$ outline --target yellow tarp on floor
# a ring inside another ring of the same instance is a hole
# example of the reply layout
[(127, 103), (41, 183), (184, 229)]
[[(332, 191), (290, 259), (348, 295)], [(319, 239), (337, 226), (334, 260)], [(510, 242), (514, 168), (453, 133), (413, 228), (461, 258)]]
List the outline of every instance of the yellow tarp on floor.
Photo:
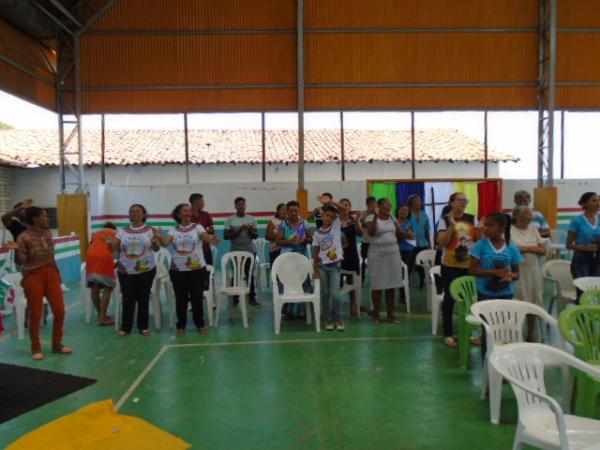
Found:
[(79, 450), (83, 449), (104, 450), (124, 450), (141, 449), (180, 450), (189, 449), (191, 445), (143, 420), (132, 416), (119, 415), (115, 412), (112, 400), (107, 400), (88, 405), (74, 413), (55, 420), (39, 428), (24, 436), (7, 448), (7, 450), (30, 450), (34, 449), (53, 450)]

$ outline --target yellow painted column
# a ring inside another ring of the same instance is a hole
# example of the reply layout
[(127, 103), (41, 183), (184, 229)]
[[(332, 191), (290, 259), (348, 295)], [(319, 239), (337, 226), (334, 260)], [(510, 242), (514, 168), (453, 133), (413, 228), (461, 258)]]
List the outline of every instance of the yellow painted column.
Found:
[(57, 207), (58, 231), (60, 236), (70, 235), (73, 231), (80, 239), (81, 255), (82, 261), (86, 258), (89, 243), (88, 222), (88, 194), (59, 194), (57, 197)]
[(544, 214), (549, 224), (551, 229), (556, 229), (558, 220), (558, 193), (557, 189), (554, 185), (553, 187), (546, 187), (536, 188), (534, 192), (534, 208)]
[(308, 213), (308, 191), (305, 189), (299, 189), (296, 194), (296, 198), (298, 202), (300, 205), (300, 217), (305, 218), (307, 217)]

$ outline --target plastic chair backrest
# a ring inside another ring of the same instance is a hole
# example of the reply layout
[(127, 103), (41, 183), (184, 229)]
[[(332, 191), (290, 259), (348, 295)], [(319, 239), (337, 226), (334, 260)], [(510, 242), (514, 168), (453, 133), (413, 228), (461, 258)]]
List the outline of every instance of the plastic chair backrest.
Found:
[(478, 301), (478, 297), (476, 283), (476, 278), (473, 276), (461, 276), (452, 281), (450, 285), (450, 293), (458, 305), (458, 312), (460, 317), (464, 318), (469, 314), (472, 305)]
[(565, 339), (575, 347), (575, 353), (577, 357), (585, 361), (600, 361), (600, 306), (574, 306), (564, 310), (559, 317), (559, 325), (561, 333)]
[[(245, 269), (246, 265), (249, 265), (249, 274), (252, 274), (256, 256), (249, 252), (239, 251), (232, 251), (224, 254), (221, 260), (222, 280), (222, 288), (226, 287), (247, 288), (250, 282), (251, 275), (246, 280), (245, 273)], [(228, 274), (232, 274), (231, 278)]]
[(575, 288), (570, 270), (571, 261), (559, 260), (552, 260), (547, 262), (546, 262), (542, 268), (542, 272), (543, 276), (556, 282), (559, 296), (564, 297), (564, 292), (571, 290), (572, 292)]
[(573, 280), (575, 287), (584, 292), (600, 289), (600, 277), (581, 277)]
[(256, 255), (257, 255), (258, 262), (259, 264), (263, 264), (267, 262), (266, 250), (269, 248), (269, 241), (268, 241), (264, 238), (258, 238), (253, 241), (255, 247), (257, 251)]
[(517, 300), (510, 300), (503, 299), (499, 300), (488, 300), (476, 303), (471, 306), (471, 311), (474, 316), (482, 321), (488, 338), (488, 352), (492, 351), (495, 344), (505, 344), (524, 341), (524, 335), (523, 330), (527, 315), (534, 315), (541, 318), (545, 321), (549, 320), (554, 323), (554, 319), (542, 308), (536, 305)]
[(436, 250), (422, 250), (416, 255), (415, 262), (417, 265), (425, 267), (432, 267), (435, 263)]
[(311, 261), (303, 255), (293, 252), (289, 252), (278, 256), (273, 265), (271, 272), (272, 284), (275, 290), (278, 281), (283, 284), (284, 290), (284, 295), (293, 295), (304, 294), (303, 284), (308, 277), (312, 277), (312, 273), (313, 269)]
[(580, 298), (580, 304), (584, 306), (600, 306), (600, 289), (596, 290), (593, 290), (587, 291), (582, 294)]
[(497, 372), (510, 382), (517, 399), (520, 420), (525, 419), (529, 412), (534, 416), (544, 412), (552, 413), (551, 407), (539, 397), (533, 395), (521, 386), (546, 397), (544, 374), (546, 368), (560, 366), (569, 363), (571, 355), (565, 352), (547, 345), (527, 343), (516, 343), (497, 347), (490, 355), (489, 362)]

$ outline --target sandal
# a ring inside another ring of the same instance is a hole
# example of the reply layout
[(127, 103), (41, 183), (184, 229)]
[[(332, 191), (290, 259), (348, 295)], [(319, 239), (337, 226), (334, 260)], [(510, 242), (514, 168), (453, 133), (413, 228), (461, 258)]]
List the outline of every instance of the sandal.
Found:
[(124, 330), (119, 330), (117, 334), (119, 338), (120, 337), (125, 337), (129, 335), (129, 332), (123, 331)]
[(151, 330), (147, 329), (144, 330), (142, 330), (141, 333), (143, 336), (150, 336), (152, 334)]
[(209, 333), (209, 329), (206, 327), (200, 327), (202, 328), (198, 328), (198, 332), (203, 335), (208, 335)]
[(110, 318), (105, 318), (107, 319), (101, 320), (98, 323), (99, 326), (110, 326), (115, 324), (114, 320)]
[[(182, 337), (185, 336), (185, 330), (183, 329), (178, 329), (176, 332), (176, 336), (178, 337)], [(150, 330), (146, 330), (144, 331), (148, 331)], [(143, 331), (142, 334), (144, 333)]]
[(399, 324), (402, 322), (395, 317), (387, 317), (387, 322), (393, 324)]
[(53, 353), (67, 355), (67, 354), (71, 354), (73, 351), (71, 348), (62, 344), (57, 345), (59, 346), (53, 347), (52, 352)]
[(380, 320), (378, 319), (373, 319), (373, 321), (372, 322), (374, 326), (376, 326), (380, 325)]
[(456, 348), (458, 345), (454, 339), (453, 337), (445, 337), (444, 339), (444, 343), (447, 347), (452, 348)]
[(32, 353), (32, 359), (36, 361), (40, 361), (44, 359), (45, 356), (44, 355), (41, 351), (37, 351)]
[(481, 346), (481, 340), (478, 338), (474, 337), (470, 337), (469, 340), (470, 344), (476, 346)]

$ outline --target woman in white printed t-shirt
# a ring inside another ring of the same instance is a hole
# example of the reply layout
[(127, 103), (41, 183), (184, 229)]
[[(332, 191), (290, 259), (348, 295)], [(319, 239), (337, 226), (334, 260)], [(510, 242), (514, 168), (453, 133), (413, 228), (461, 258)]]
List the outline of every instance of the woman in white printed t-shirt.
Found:
[(151, 334), (149, 327), (149, 302), (151, 290), (156, 271), (156, 266), (153, 252), (159, 250), (160, 231), (146, 225), (147, 212), (145, 206), (138, 204), (133, 204), (129, 209), (129, 218), (131, 223), (129, 227), (119, 229), (115, 240), (106, 237), (107, 242), (113, 251), (119, 251), (119, 256), (117, 264), (117, 272), (122, 294), (123, 306), (121, 328), (118, 334), (122, 337), (129, 335), (132, 329), (135, 309), (137, 303), (137, 327), (142, 335), (147, 336)]
[(208, 334), (208, 330), (205, 326), (203, 315), (203, 297), (204, 281), (206, 277), (206, 265), (203, 250), (203, 242), (217, 245), (219, 241), (218, 236), (209, 234), (202, 225), (192, 222), (192, 211), (191, 204), (183, 203), (176, 206), (172, 213), (172, 217), (176, 221), (177, 225), (168, 235), (161, 238), (161, 244), (169, 250), (171, 257), (170, 277), (176, 297), (177, 336), (184, 336), (187, 320), (187, 311), (188, 301), (192, 306), (192, 317), (197, 330), (202, 334)]

